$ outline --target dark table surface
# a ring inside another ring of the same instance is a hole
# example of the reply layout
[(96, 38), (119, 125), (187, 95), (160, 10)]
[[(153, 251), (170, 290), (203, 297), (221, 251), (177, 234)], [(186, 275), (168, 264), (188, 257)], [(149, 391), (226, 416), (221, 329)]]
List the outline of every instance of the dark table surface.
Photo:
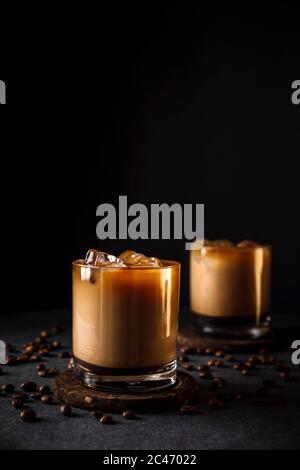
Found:
[[(283, 382), (273, 367), (258, 367), (253, 376), (245, 377), (230, 367), (215, 370), (214, 374), (225, 378), (228, 383), (226, 390), (241, 392), (245, 397), (239, 402), (226, 404), (224, 410), (211, 410), (206, 401), (212, 394), (210, 381), (201, 380), (203, 399), (201, 405), (202, 415), (184, 415), (180, 411), (141, 415), (140, 419), (135, 421), (127, 421), (120, 415), (113, 415), (117, 423), (111, 426), (105, 426), (100, 423), (85, 410), (75, 409), (75, 417), (67, 418), (60, 414), (57, 401), (49, 406), (32, 400), (31, 406), (36, 410), (39, 419), (33, 423), (24, 423), (19, 417), (19, 411), (14, 409), (11, 404), (11, 397), (2, 393), (0, 397), (0, 449), (102, 449), (106, 450), (127, 449), (165, 450), (202, 449), (300, 449), (300, 370), (291, 364), (291, 349), (276, 353), (292, 370), (295, 379), (292, 383)], [(5, 316), (1, 318), (0, 339), (18, 346), (32, 340), (43, 329), (48, 329), (58, 323), (64, 327), (64, 332), (53, 335), (70, 351), (71, 341), (71, 313), (61, 311), (53, 312)], [(36, 364), (29, 363), (16, 366), (1, 366), (3, 372), (0, 376), (0, 384), (12, 383), (18, 386), (23, 382), (34, 379), (38, 384), (51, 384), (51, 379), (38, 377), (35, 370)], [(266, 406), (258, 406), (252, 396), (265, 378), (275, 379), (279, 386), (271, 390), (271, 403)], [(299, 318), (280, 316), (274, 320), (280, 328), (288, 323), (293, 332), (290, 339), (298, 339), (300, 329), (292, 326), (299, 324)], [(46, 359), (46, 365), (50, 367), (58, 367), (61, 371), (65, 369), (69, 359), (63, 359), (53, 356)], [(190, 356), (192, 362), (206, 362), (210, 357)], [(243, 360), (250, 355), (235, 354), (236, 358)], [(196, 378), (198, 373), (191, 372)]]

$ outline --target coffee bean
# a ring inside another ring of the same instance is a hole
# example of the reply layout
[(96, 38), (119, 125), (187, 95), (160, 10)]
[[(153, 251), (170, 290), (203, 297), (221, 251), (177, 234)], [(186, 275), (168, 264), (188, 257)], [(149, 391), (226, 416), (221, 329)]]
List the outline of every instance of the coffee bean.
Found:
[(195, 415), (202, 414), (200, 409), (197, 405), (187, 404), (183, 404), (180, 409), (181, 412), (188, 415)]
[(215, 365), (215, 360), (214, 359), (209, 359), (211, 360), (208, 360), (207, 364), (210, 368), (211, 367)]
[(266, 355), (270, 353), (270, 350), (265, 348), (266, 349), (260, 349), (259, 354), (262, 355)]
[(223, 404), (220, 400), (216, 399), (210, 399), (208, 403), (211, 409), (212, 409), (216, 410), (221, 409), (223, 408)]
[(22, 399), (18, 398), (13, 398), (12, 401), (12, 405), (13, 407), (18, 409), (23, 408), (24, 404), (24, 401)]
[(215, 360), (214, 362), (214, 366), (217, 367), (224, 367), (224, 362), (221, 360)]
[(181, 367), (187, 370), (193, 370), (193, 365), (190, 363), (183, 362), (181, 365)]
[(100, 420), (100, 419), (103, 415), (103, 413), (101, 411), (97, 410), (94, 411), (93, 412), (92, 410), (91, 415)]
[(32, 362), (36, 362), (40, 360), (41, 360), (41, 356), (38, 354), (33, 354), (30, 359)]
[(43, 395), (39, 392), (34, 392), (30, 394), (30, 397), (35, 400), (40, 400), (42, 396)]
[(219, 350), (215, 351), (214, 355), (217, 357), (223, 357), (225, 354), (226, 353), (222, 350)]
[(247, 366), (245, 367), (251, 370), (255, 369), (255, 365), (251, 362), (250, 361), (246, 361), (244, 365)]
[(67, 370), (68, 368), (69, 370), (73, 369), (74, 366), (73, 359), (71, 358), (67, 366)]
[(126, 419), (133, 420), (131, 419), (136, 419), (137, 417), (134, 411), (132, 410), (125, 410), (123, 413), (123, 417)]
[(280, 376), (282, 380), (287, 381), (287, 382), (291, 380), (291, 377), (289, 371), (285, 370), (285, 371), (280, 372)]
[(3, 386), (1, 387), (4, 392), (8, 394), (12, 394), (14, 392), (15, 388), (16, 387), (12, 384), (3, 384), (5, 385), (1, 385)]
[(274, 388), (278, 386), (277, 385), (274, 380), (268, 379), (267, 379), (263, 381), (263, 385), (266, 387), (270, 388)]
[(93, 398), (90, 396), (86, 396), (85, 399), (84, 399), (87, 404), (91, 404), (93, 402)]
[(57, 357), (62, 358), (66, 358), (70, 357), (70, 354), (66, 351), (61, 351), (63, 352), (59, 352), (57, 355)]
[(23, 363), (28, 362), (28, 361), (30, 358), (29, 354), (22, 353), (24, 354), (21, 354), (16, 357), (16, 361), (19, 363)]
[(233, 399), (236, 401), (240, 401), (243, 397), (242, 393), (238, 392), (233, 394)]
[(279, 371), (284, 371), (288, 369), (284, 364), (282, 361), (276, 361), (274, 364), (276, 370)]
[(251, 374), (250, 370), (248, 369), (250, 368), (245, 368), (247, 367), (243, 368), (241, 371), (241, 374), (245, 376), (250, 376)]
[(28, 399), (28, 394), (21, 392), (15, 392), (14, 394), (13, 392), (12, 398), (14, 399), (18, 399), (24, 401), (22, 402), (26, 402)]
[(39, 336), (44, 339), (45, 338), (49, 336), (49, 332), (47, 330), (43, 330), (41, 331)]
[(34, 342), (36, 345), (40, 345), (45, 342), (45, 339), (40, 336), (37, 336), (34, 341)]
[(48, 371), (49, 375), (52, 377), (59, 375), (60, 372), (59, 369), (54, 367), (55, 368), (49, 368)]
[(214, 378), (212, 382), (212, 388), (223, 388), (225, 386), (226, 382), (223, 378)]
[(100, 418), (100, 422), (103, 424), (112, 424), (114, 422), (112, 417), (107, 415), (105, 415)]
[(25, 349), (25, 352), (29, 354), (34, 354), (32, 353), (36, 352), (37, 348), (32, 344), (28, 345)]
[(236, 370), (242, 370), (244, 367), (244, 365), (240, 363), (237, 363), (233, 365), (232, 368)]
[(50, 352), (48, 347), (45, 347), (41, 349), (37, 352), (42, 356), (46, 356), (46, 357), (50, 355)]
[(205, 351), (201, 348), (196, 348), (196, 352), (198, 355), (202, 355), (204, 352)]
[(71, 406), (67, 405), (68, 404), (64, 404), (60, 406), (60, 410), (61, 414), (68, 417), (72, 416), (72, 410)]
[(209, 366), (205, 364), (199, 364), (196, 366), (196, 370), (198, 370), (200, 372), (209, 372), (210, 370)]
[(49, 373), (48, 369), (43, 369), (45, 370), (39, 370), (38, 372), (38, 376), (43, 377), (49, 377)]
[(51, 393), (50, 387), (47, 385), (41, 385), (39, 388), (39, 392), (43, 395), (47, 395)]
[(261, 364), (264, 365), (268, 365), (269, 363), (269, 357), (266, 355), (260, 355), (259, 358)]
[(214, 353), (214, 349), (212, 348), (206, 348), (204, 351), (205, 354), (208, 355), (213, 355)]
[(230, 362), (234, 361), (234, 356), (230, 354), (228, 354), (224, 356), (224, 360), (228, 362)]
[(15, 356), (8, 356), (6, 364), (10, 366), (16, 365), (17, 364), (17, 360)]
[(200, 372), (199, 375), (199, 377), (205, 380), (211, 380), (213, 377), (211, 373), (209, 372)]
[(29, 392), (33, 392), (36, 391), (37, 387), (37, 385), (36, 383), (32, 381), (28, 381), (21, 384), (21, 388), (25, 391)]
[(46, 367), (45, 366), (43, 363), (41, 363), (36, 366), (36, 370), (39, 371), (45, 370)]
[(31, 408), (27, 407), (20, 413), (20, 417), (22, 420), (27, 422), (31, 422), (36, 420), (36, 415), (35, 411)]
[(51, 344), (53, 349), (57, 349), (61, 347), (61, 344), (59, 340), (53, 340)]
[(12, 344), (10, 343), (6, 343), (6, 350), (9, 354), (10, 353), (14, 352), (14, 348)]
[(261, 364), (261, 362), (258, 356), (252, 356), (250, 357), (249, 357), (247, 362), (253, 364), (254, 366), (257, 365)]
[(45, 404), (51, 404), (53, 401), (53, 397), (50, 395), (42, 395), (41, 398), (41, 402)]

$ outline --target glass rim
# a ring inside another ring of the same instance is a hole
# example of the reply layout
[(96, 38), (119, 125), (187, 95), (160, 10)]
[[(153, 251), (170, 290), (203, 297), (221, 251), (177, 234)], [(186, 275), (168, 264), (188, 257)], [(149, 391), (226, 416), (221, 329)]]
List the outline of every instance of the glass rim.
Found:
[(111, 267), (108, 265), (92, 265), (86, 264), (84, 259), (77, 259), (72, 262), (72, 266), (82, 267), (100, 270), (106, 270), (113, 271), (111, 270), (125, 271), (123, 270), (130, 271), (142, 271), (140, 270), (147, 271), (158, 271), (166, 269), (174, 269), (181, 266), (181, 262), (170, 260), (164, 259), (160, 259), (164, 266), (153, 267), (155, 266), (135, 266), (119, 267), (115, 266)]
[(262, 244), (258, 245), (245, 247), (238, 247), (237, 245), (229, 246), (204, 246), (200, 248), (195, 250), (191, 250), (191, 253), (195, 252), (196, 253), (203, 251), (201, 250), (216, 251), (220, 251), (227, 252), (225, 251), (231, 252), (233, 251), (238, 253), (239, 252), (250, 252), (255, 251), (261, 249), (267, 249), (272, 250), (272, 245), (268, 244)]

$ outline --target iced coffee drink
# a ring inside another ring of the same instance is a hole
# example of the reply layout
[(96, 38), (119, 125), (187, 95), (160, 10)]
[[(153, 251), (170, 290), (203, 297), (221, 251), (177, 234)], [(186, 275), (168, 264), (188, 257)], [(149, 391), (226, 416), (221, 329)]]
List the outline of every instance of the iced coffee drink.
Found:
[(237, 244), (232, 243), (226, 240), (217, 240), (215, 241), (205, 241), (204, 246), (198, 250), (191, 251), (190, 260), (190, 289), (191, 309), (204, 333), (223, 336), (231, 336), (239, 338), (246, 337), (259, 337), (269, 333), (270, 311), (271, 247), (246, 240)]
[(73, 346), (74, 372), (88, 386), (114, 390), (146, 390), (167, 387), (176, 381), (176, 349), (178, 322), (180, 276), (180, 266), (178, 262), (162, 260), (131, 251), (124, 252), (118, 257), (94, 250), (89, 250), (85, 259), (73, 262)]

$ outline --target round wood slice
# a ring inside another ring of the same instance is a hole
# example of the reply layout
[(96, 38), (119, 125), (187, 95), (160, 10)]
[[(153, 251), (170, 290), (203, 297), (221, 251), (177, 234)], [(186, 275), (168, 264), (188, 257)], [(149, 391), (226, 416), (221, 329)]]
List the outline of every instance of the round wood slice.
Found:
[(262, 349), (276, 350), (284, 346), (284, 338), (274, 331), (264, 338), (256, 339), (225, 339), (203, 335), (197, 326), (193, 325), (190, 325), (183, 328), (179, 333), (178, 340), (180, 346), (185, 346), (189, 348), (198, 348), (203, 349), (208, 348), (221, 349), (230, 352), (256, 352)]
[(121, 393), (115, 393), (93, 389), (82, 384), (73, 374), (72, 370), (67, 370), (63, 374), (59, 375), (54, 378), (53, 389), (54, 393), (58, 399), (72, 406), (92, 410), (101, 410), (107, 412), (121, 412), (127, 409), (132, 409), (138, 412), (156, 412), (167, 411), (177, 409), (187, 400), (191, 401), (195, 399), (197, 395), (197, 384), (193, 377), (183, 372), (178, 372), (178, 377), (176, 383), (172, 388), (156, 392), (130, 393), (125, 392)]

